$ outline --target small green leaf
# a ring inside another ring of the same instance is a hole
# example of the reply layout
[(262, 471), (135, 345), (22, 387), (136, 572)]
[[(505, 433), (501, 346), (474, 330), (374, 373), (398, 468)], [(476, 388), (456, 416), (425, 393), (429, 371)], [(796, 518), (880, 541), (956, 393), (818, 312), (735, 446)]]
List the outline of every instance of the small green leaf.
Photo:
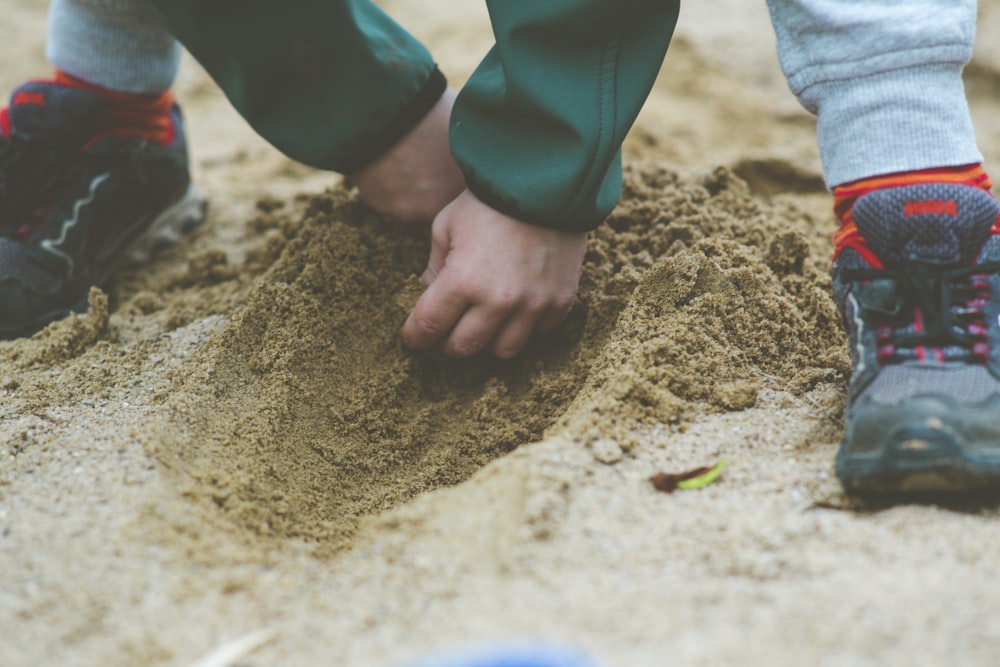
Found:
[(683, 490), (700, 489), (710, 484), (719, 478), (723, 469), (727, 463), (727, 459), (723, 459), (714, 466), (710, 468), (705, 472), (696, 476), (677, 482), (677, 488)]
[(649, 478), (655, 489), (665, 493), (672, 493), (679, 489), (699, 489), (715, 481), (720, 475), (723, 468), (727, 464), (727, 460), (723, 459), (712, 467), (704, 466), (681, 473), (674, 473), (658, 472)]

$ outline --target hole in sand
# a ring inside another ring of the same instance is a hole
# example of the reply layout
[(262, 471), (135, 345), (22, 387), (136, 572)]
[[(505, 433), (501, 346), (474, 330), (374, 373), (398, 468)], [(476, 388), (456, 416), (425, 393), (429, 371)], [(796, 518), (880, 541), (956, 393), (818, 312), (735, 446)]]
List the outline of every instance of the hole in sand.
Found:
[[(281, 220), (284, 242), (240, 309), (178, 382), (171, 400), (179, 419), (154, 447), (157, 456), (184, 474), (186, 490), (252, 533), (310, 540), (337, 547), (347, 545), (361, 517), (384, 511), (423, 492), (464, 481), (483, 466), (520, 445), (540, 439), (553, 424), (582, 442), (610, 437), (626, 448), (633, 428), (658, 422), (679, 424), (694, 411), (740, 409), (753, 405), (758, 389), (775, 384), (779, 390), (806, 391), (823, 382), (841, 383), (846, 366), (835, 309), (822, 288), (826, 263), (807, 261), (809, 242), (788, 244), (790, 229), (800, 229), (803, 238), (814, 238), (810, 220), (762, 208), (742, 182), (724, 169), (692, 183), (659, 169), (629, 173), (622, 202), (610, 221), (592, 236), (576, 310), (558, 331), (534, 343), (518, 361), (452, 361), (436, 353), (412, 354), (402, 347), (397, 332), (420, 290), (414, 275), (422, 271), (428, 250), (423, 236), (372, 217), (342, 189), (313, 198), (298, 221)], [(798, 261), (770, 262), (775, 244), (796, 249)]]

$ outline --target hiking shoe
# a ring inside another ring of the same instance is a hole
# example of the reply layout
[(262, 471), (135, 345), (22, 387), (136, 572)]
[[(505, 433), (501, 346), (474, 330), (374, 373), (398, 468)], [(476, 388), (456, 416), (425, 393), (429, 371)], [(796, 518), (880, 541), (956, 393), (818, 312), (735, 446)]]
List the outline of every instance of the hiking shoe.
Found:
[(144, 263), (158, 247), (178, 242), (180, 235), (203, 219), (203, 203), (191, 185), (182, 117), (175, 104), (171, 110), (173, 136), (166, 146), (125, 130), (97, 131), (98, 121), (104, 101), (94, 91), (47, 82), (31, 82), (15, 90), (9, 107), (0, 113), (0, 339), (26, 336), (72, 312), (85, 312), (90, 286), (104, 286), (116, 269), (126, 262)]
[(1000, 236), (995, 233), (1000, 207), (990, 195), (979, 188), (948, 184), (926, 184), (876, 190), (856, 200), (852, 216), (862, 239), (840, 250), (832, 269), (835, 296), (845, 319), (854, 368), (849, 391), (845, 435), (837, 456), (837, 474), (848, 493), (874, 493), (1000, 490)]

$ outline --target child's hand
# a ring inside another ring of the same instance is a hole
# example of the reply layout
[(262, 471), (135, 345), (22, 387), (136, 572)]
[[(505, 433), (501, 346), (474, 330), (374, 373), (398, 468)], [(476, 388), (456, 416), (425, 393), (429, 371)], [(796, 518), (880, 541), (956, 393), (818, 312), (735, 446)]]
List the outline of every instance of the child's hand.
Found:
[(567, 316), (573, 305), (586, 246), (587, 233), (559, 231), (525, 223), (490, 208), (467, 190), (440, 212), (433, 224), (430, 260), (421, 280), (427, 288), (402, 328), (403, 341), (411, 348), (423, 349), (442, 339), (445, 352), (458, 357), (473, 356), (488, 348), (499, 357), (510, 358), (519, 353), (532, 333), (550, 331)]
[(449, 88), (431, 111), (406, 135), (390, 149), (358, 172), (347, 177), (358, 189), (360, 199), (374, 210), (404, 223), (430, 223), (443, 208), (465, 189), (465, 179), (453, 159), (449, 149), (448, 130), (449, 118), (457, 93)]

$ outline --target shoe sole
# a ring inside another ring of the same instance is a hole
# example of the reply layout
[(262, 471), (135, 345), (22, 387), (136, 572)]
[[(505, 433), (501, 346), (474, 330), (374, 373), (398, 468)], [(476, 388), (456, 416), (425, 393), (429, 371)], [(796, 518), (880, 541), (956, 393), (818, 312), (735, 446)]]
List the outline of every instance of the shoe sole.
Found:
[(169, 208), (163, 211), (135, 241), (126, 250), (124, 255), (126, 263), (139, 264), (147, 262), (156, 254), (164, 249), (178, 244), (185, 235), (203, 222), (206, 204), (195, 187), (191, 185), (183, 196)]
[[(979, 418), (984, 411), (965, 411), (969, 420), (961, 419), (961, 410), (951, 420), (928, 415), (925, 403), (903, 410), (908, 419), (900, 420), (897, 413), (883, 423), (902, 422), (906, 425), (893, 429), (880, 448), (862, 453), (854, 452), (845, 438), (837, 454), (836, 471), (845, 491), (852, 494), (908, 494), (975, 493), (1000, 490), (1000, 436)], [(982, 443), (985, 437), (993, 441), (988, 447), (972, 448), (967, 443), (974, 441)], [(988, 438), (991, 432), (996, 438)]]
[[(113, 263), (96, 284), (102, 287), (112, 275), (122, 266), (137, 265), (147, 262), (157, 253), (180, 242), (184, 235), (202, 223), (204, 219), (206, 203), (192, 184), (181, 198), (158, 215), (136, 239), (130, 243), (118, 261)], [(0, 340), (9, 340), (29, 336), (51, 323), (66, 317), (72, 313), (83, 314), (88, 310), (88, 288), (77, 303), (67, 308), (61, 308), (49, 312), (17, 330), (0, 331)]]

